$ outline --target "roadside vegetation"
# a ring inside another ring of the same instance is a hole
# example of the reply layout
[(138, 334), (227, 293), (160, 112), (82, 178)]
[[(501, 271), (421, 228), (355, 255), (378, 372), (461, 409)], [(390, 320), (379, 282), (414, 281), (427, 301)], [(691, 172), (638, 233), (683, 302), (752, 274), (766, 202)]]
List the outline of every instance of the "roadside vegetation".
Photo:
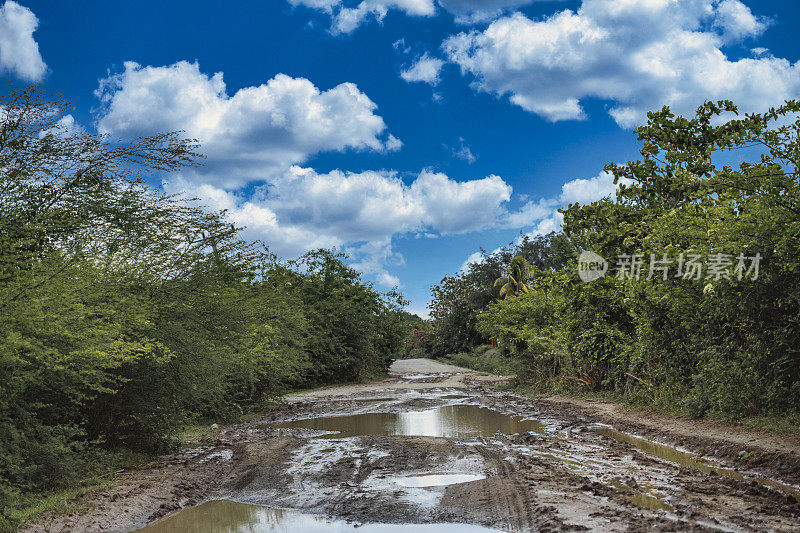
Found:
[(516, 375), (519, 369), (519, 362), (514, 358), (503, 354), (500, 349), (484, 345), (476, 348), (472, 351), (452, 354), (439, 360), (445, 363), (495, 375), (504, 376), (511, 376)]
[[(416, 332), (417, 351), (435, 358), (466, 361), (496, 352), (480, 346), (497, 345), (503, 357), (517, 365), (517, 383), (540, 391), (600, 395), (696, 417), (724, 417), (784, 431), (798, 420), (800, 401), (800, 178), (797, 173), (800, 156), (800, 104), (792, 102), (764, 114), (740, 116), (732, 102), (705, 103), (691, 119), (673, 115), (668, 108), (650, 114), (647, 124), (635, 130), (641, 145), (641, 159), (622, 165), (610, 164), (605, 167), (619, 185), (618, 195), (586, 205), (574, 204), (563, 210), (563, 233), (524, 237), (470, 265), (465, 271), (445, 278), (432, 289), (431, 322)], [(591, 251), (610, 261), (607, 276), (586, 283), (579, 278), (577, 261), (582, 249)], [(639, 277), (615, 270), (615, 259), (639, 255), (642, 265)], [(649, 273), (651, 258), (672, 260), (671, 270)], [(685, 264), (693, 255), (704, 268), (698, 280)], [(738, 257), (760, 257), (760, 270), (755, 277), (752, 259), (739, 264)], [(724, 265), (714, 273), (710, 265), (722, 257)]]
[(291, 261), (281, 261), (258, 244), (244, 243), (222, 213), (209, 212), (190, 199), (165, 195), (144, 180), (202, 163), (199, 145), (172, 132), (124, 143), (77, 131), (61, 120), (70, 103), (43, 94), (38, 88), (7, 89), (0, 103), (0, 530), (12, 530), (22, 521), (108, 478), (119, 469), (175, 447), (179, 430), (197, 422), (233, 420), (253, 406), (279, 400), (287, 391), (333, 383), (358, 381), (384, 371), (401, 349), (409, 328), (400, 293), (377, 291), (335, 251), (318, 250)]

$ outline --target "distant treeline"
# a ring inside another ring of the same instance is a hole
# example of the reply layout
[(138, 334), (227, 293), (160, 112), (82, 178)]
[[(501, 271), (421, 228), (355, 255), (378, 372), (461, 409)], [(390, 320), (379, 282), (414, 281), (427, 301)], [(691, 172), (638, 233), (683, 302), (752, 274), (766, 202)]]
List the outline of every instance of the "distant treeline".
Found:
[(0, 530), (12, 527), (16, 519), (10, 505), (24, 493), (59, 487), (90, 470), (99, 449), (161, 451), (171, 447), (171, 436), (188, 421), (232, 419), (248, 406), (279, 398), (287, 389), (356, 380), (383, 372), (401, 349), (409, 318), (399, 293), (379, 293), (333, 251), (320, 250), (284, 263), (255, 246), (244, 243), (222, 213), (211, 213), (182, 198), (168, 196), (144, 183), (141, 179), (199, 163), (198, 145), (172, 133), (121, 143), (76, 131), (59, 122), (68, 104), (32, 89), (6, 91), (0, 103)]
[[(563, 233), (526, 238), (493, 254), (433, 287), (432, 323), (416, 333), (416, 351), (438, 357), (469, 352), (484, 353), (480, 346), (499, 343), (500, 352), (516, 363), (521, 381), (545, 390), (611, 391), (642, 402), (678, 408), (691, 415), (738, 416), (800, 412), (800, 178), (797, 173), (800, 156), (800, 104), (792, 102), (764, 114), (739, 116), (732, 102), (702, 105), (694, 118), (675, 117), (668, 108), (649, 114), (647, 124), (635, 130), (641, 145), (641, 159), (624, 165), (609, 164), (605, 168), (620, 184), (617, 200), (608, 198), (583, 206), (575, 204), (564, 209)], [(582, 250), (591, 251), (610, 261), (606, 276), (586, 283), (579, 278), (577, 260)], [(757, 277), (753, 263), (760, 259)], [(639, 276), (633, 267), (641, 261)]]

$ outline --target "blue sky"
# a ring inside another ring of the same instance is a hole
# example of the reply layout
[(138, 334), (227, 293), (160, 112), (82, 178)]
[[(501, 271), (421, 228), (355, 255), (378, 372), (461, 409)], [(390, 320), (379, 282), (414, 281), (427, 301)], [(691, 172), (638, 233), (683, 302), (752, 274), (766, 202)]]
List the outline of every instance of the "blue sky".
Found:
[(0, 6), (0, 74), (18, 83), (37, 82), (76, 101), (69, 126), (126, 137), (169, 129), (185, 130), (202, 141), (209, 159), (206, 168), (153, 182), (171, 192), (186, 191), (215, 208), (228, 208), (234, 222), (247, 226), (246, 237), (262, 240), (286, 258), (316, 246), (338, 246), (381, 288), (397, 283), (412, 302), (411, 309), (422, 313), (429, 298), (429, 285), (454, 272), (481, 247), (491, 250), (525, 233), (543, 232), (559, 226), (557, 208), (570, 201), (588, 202), (613, 193), (614, 187), (602, 172), (603, 164), (635, 158), (637, 145), (632, 129), (649, 109), (666, 104), (687, 113), (707, 98), (730, 98), (752, 112), (800, 95), (800, 67), (796, 33), (800, 10), (794, 1), (684, 0), (636, 0), (533, 1), (519, 0), (267, 0), (224, 4), (195, 0), (191, 2), (96, 2), (8, 1)]

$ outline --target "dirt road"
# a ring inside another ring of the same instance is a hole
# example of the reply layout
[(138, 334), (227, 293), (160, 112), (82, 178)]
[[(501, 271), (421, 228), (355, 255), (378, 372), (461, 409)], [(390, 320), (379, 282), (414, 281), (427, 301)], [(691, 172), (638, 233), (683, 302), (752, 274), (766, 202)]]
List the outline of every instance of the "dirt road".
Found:
[(598, 530), (603, 531), (797, 531), (800, 527), (800, 443), (793, 439), (734, 431), (722, 425), (644, 416), (607, 404), (558, 398), (532, 399), (492, 387), (499, 379), (427, 360), (403, 360), (393, 364), (392, 377), (381, 382), (327, 389), (289, 397), (285, 406), (258, 419), (222, 428), (199, 446), (158, 460), (145, 468), (123, 474), (111, 490), (83, 498), (87, 510), (67, 516), (49, 517), (29, 531), (131, 531), (180, 509), (211, 500), (226, 499), (328, 516), (356, 523), (389, 523), (408, 524), (458, 522), (514, 531)]

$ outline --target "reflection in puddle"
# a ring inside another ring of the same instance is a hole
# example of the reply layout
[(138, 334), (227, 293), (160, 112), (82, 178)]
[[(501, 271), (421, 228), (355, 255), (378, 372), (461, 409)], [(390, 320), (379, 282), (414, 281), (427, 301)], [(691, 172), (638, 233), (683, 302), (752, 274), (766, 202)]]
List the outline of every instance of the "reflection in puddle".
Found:
[(486, 476), (479, 474), (445, 474), (434, 473), (415, 476), (406, 476), (396, 481), (397, 484), (407, 487), (428, 487), (443, 486), (469, 482), (485, 479)]
[(629, 497), (630, 501), (637, 506), (648, 509), (655, 510), (674, 511), (675, 508), (661, 499), (635, 490), (633, 495)]
[(618, 477), (613, 477), (607, 482), (613, 487), (623, 492), (629, 493), (628, 498), (633, 504), (646, 509), (655, 510), (673, 511), (676, 509), (666, 502), (656, 497), (641, 491), (632, 488), (627, 485)]
[(739, 480), (755, 481), (760, 484), (791, 494), (794, 498), (800, 501), (800, 490), (793, 486), (772, 480), (743, 474), (734, 470), (713, 465), (707, 461), (672, 447), (660, 444), (624, 433), (605, 426), (597, 426), (593, 428), (600, 434), (613, 439), (631, 444), (649, 454), (696, 470), (705, 473), (711, 473), (721, 476)]
[(506, 415), (487, 408), (473, 405), (452, 405), (424, 411), (393, 413), (367, 413), (354, 415), (322, 417), (271, 424), (274, 428), (303, 428), (307, 429), (339, 432), (334, 438), (340, 438), (364, 435), (398, 435), (444, 437), (461, 437), (490, 436), (499, 431), (504, 434), (513, 434), (527, 432), (543, 433), (543, 424), (535, 420), (526, 420), (520, 417)]
[(399, 376), (403, 379), (414, 381), (418, 380), (429, 379), (441, 379), (445, 377), (449, 376), (449, 374), (443, 373), (437, 373), (433, 374), (407, 374)]
[(268, 508), (225, 500), (218, 500), (191, 507), (159, 520), (140, 530), (145, 533), (250, 533), (283, 532), (330, 533), (343, 532), (380, 533), (400, 533), (408, 531), (454, 533), (466, 532), (471, 533), (498, 531), (479, 526), (463, 524), (354, 524), (290, 510)]

